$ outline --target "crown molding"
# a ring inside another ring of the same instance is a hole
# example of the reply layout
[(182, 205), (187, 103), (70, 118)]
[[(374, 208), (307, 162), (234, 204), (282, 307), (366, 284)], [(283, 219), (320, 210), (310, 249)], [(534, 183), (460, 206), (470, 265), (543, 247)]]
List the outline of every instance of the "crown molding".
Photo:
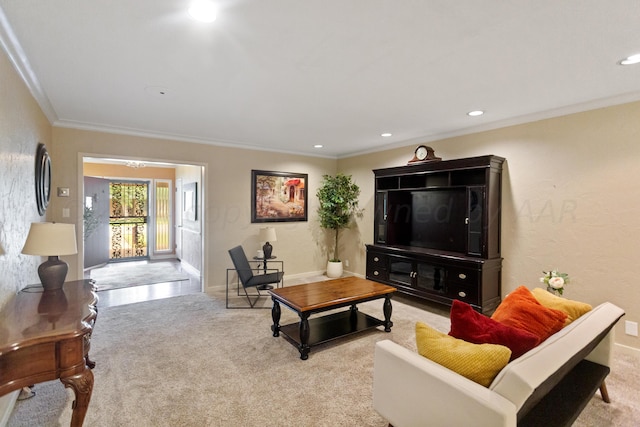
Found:
[(51, 124), (55, 123), (58, 119), (57, 115), (33, 70), (24, 51), (21, 46), (2, 8), (0, 6), (0, 42), (10, 61)]

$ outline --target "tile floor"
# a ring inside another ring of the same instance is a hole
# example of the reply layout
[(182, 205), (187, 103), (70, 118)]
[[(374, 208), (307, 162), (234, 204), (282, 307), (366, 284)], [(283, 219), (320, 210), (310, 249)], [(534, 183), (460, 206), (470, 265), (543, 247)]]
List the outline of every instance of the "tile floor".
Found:
[[(105, 307), (122, 305), (165, 298), (202, 292), (202, 287), (200, 277), (193, 276), (189, 274), (189, 280), (167, 282), (109, 290), (98, 292), (98, 307)], [(179, 261), (175, 260), (169, 260), (168, 262), (179, 265)], [(108, 268), (118, 268), (113, 264)], [(84, 274), (88, 276), (88, 271)]]

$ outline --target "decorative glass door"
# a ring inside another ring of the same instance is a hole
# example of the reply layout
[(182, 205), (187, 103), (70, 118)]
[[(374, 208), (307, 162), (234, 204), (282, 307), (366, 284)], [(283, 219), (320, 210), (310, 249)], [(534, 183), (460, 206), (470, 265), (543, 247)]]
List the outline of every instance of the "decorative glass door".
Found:
[(110, 239), (111, 245), (110, 260), (118, 260), (144, 258), (148, 257), (148, 182), (134, 182), (110, 181)]

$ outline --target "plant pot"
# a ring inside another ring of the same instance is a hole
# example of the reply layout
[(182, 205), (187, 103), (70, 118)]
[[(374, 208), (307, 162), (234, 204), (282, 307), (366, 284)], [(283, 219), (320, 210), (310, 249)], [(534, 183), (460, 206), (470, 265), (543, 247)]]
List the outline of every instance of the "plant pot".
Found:
[(338, 278), (342, 276), (343, 272), (343, 265), (341, 261), (336, 262), (332, 261), (328, 261), (327, 266), (327, 276), (330, 278)]

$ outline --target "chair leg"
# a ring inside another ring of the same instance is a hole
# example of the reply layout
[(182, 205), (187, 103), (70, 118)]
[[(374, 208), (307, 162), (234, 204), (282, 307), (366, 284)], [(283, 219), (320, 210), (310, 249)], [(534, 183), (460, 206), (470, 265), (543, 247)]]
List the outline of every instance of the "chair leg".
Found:
[(243, 287), (244, 292), (247, 299), (251, 308), (253, 308), (258, 301), (262, 295), (261, 295), (259, 290), (256, 287), (256, 292), (257, 290), (258, 294), (255, 299), (255, 300), (252, 301), (245, 287)]
[[(238, 306), (234, 307), (229, 305), (229, 271), (227, 271), (226, 290), (226, 309), (245, 309), (254, 308), (255, 304), (256, 304), (260, 297), (264, 296), (257, 290), (258, 294), (256, 295), (249, 294), (244, 286), (242, 288), (244, 292), (244, 296), (245, 296), (250, 306)], [(240, 282), (238, 278), (236, 281), (236, 295), (239, 297), (243, 295), (240, 292)], [(256, 298), (252, 301), (251, 297), (255, 296)], [(263, 308), (269, 308), (268, 306)]]
[(600, 393), (603, 401), (607, 403), (609, 403), (611, 402), (609, 397), (608, 392), (605, 381), (603, 380), (600, 386)]

